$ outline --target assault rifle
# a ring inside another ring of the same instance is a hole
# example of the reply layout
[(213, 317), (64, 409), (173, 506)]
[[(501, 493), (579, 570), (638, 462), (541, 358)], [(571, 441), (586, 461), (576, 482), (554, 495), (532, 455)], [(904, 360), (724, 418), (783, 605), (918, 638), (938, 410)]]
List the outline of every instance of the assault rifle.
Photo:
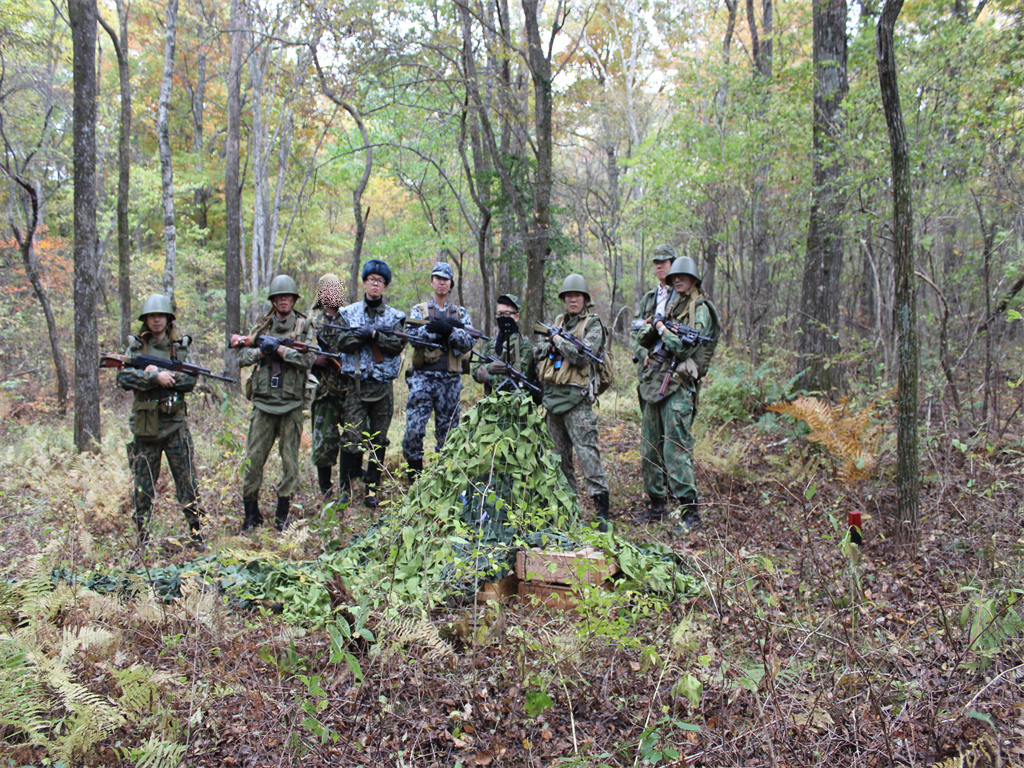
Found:
[(276, 349), (280, 344), (302, 353), (312, 353), (339, 360), (342, 354), (330, 352), (319, 347), (296, 340), (279, 338), (261, 334), (254, 336), (245, 336), (234, 334), (231, 338), (229, 345), (231, 348), (250, 347), (258, 348), (266, 356), (276, 355)]
[[(676, 369), (676, 360), (675, 356), (664, 343), (663, 339), (659, 339), (649, 355), (650, 360), (654, 362), (657, 370), (661, 370), (668, 366), (658, 394), (664, 397), (672, 376)], [(685, 346), (694, 346), (699, 343), (713, 342), (712, 338), (701, 335), (694, 329), (681, 323), (674, 322), (661, 315), (655, 314), (652, 319), (651, 324), (653, 328), (659, 322), (663, 323), (669, 331), (676, 335)]]
[[(526, 390), (536, 400), (544, 395), (541, 387), (531, 382), (524, 373), (505, 363), (506, 369), (505, 374), (507, 378), (517, 390)], [(471, 350), (471, 354), (487, 362), (492, 363), (496, 362), (503, 363), (500, 359), (492, 355), (487, 355)]]
[(662, 315), (654, 315), (651, 322), (652, 326), (656, 326), (658, 322), (662, 322), (667, 327), (669, 331), (676, 335), (684, 345), (690, 346), (694, 346), (699, 343), (710, 343), (714, 341), (711, 337), (704, 336), (700, 334), (694, 329), (682, 323), (675, 322)]
[(548, 335), (549, 339), (553, 340), (554, 336), (559, 335), (566, 339), (581, 353), (593, 362), (595, 365), (603, 367), (605, 363), (602, 359), (593, 352), (588, 345), (576, 336), (560, 327), (554, 326), (550, 326), (538, 321), (534, 327), (534, 333)]
[(234, 383), (236, 379), (217, 375), (208, 369), (184, 362), (143, 354), (133, 357), (126, 355), (107, 353), (101, 353), (100, 358), (100, 367), (121, 369), (128, 368), (143, 370), (150, 366), (194, 376), (206, 376), (211, 378)]
[[(442, 318), (457, 328), (465, 331), (472, 339), (482, 339), (486, 341), (490, 341), (491, 337), (484, 335), (481, 330), (471, 327), (466, 327), (460, 320), (444, 317)], [(431, 318), (406, 318), (406, 323), (410, 325), (419, 326), (427, 325)]]
[(418, 339), (418, 338), (411, 336), (407, 333), (395, 330), (394, 328), (390, 328), (371, 326), (373, 330), (383, 334), (394, 336), (414, 346), (432, 349), (443, 350), (443, 345)]

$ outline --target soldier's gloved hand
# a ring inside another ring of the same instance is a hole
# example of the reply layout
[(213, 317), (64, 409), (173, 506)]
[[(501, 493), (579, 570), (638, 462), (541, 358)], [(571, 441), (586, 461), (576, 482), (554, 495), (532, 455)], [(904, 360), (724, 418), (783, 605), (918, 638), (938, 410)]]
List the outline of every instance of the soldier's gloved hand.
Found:
[(354, 330), (354, 335), (356, 339), (362, 342), (367, 342), (371, 340), (373, 335), (373, 328), (369, 325), (364, 325)]
[(265, 356), (271, 356), (276, 354), (277, 350), (277, 345), (272, 342), (265, 340), (261, 342), (259, 349)]
[(508, 370), (506, 363), (499, 361), (494, 361), (489, 364), (487, 368), (488, 372), (493, 375), (499, 375), (506, 374)]
[(691, 357), (679, 365), (679, 372), (686, 376), (688, 376), (690, 380), (697, 380), (699, 373), (696, 363)]
[(461, 320), (457, 319), (447, 319), (447, 322), (451, 324), (453, 328), (464, 329), (465, 325)]
[(434, 318), (427, 322), (425, 327), (427, 331), (438, 336), (445, 338), (449, 337), (454, 329), (452, 323), (443, 318)]
[(314, 367), (327, 367), (327, 357), (321, 354), (318, 354), (315, 359), (314, 363)]

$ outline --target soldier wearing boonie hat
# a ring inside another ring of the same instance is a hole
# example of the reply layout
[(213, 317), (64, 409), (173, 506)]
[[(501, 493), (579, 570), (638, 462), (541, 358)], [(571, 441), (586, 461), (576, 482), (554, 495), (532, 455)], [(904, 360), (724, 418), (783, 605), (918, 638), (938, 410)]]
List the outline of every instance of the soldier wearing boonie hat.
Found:
[[(475, 341), (466, 330), (474, 328), (466, 309), (449, 301), (455, 275), (450, 264), (438, 260), (431, 270), (430, 281), (432, 296), (428, 301), (413, 306), (409, 313), (409, 337), (414, 350), (411, 371), (407, 371), (409, 394), (406, 409), (407, 424), (403, 444), (403, 452), (411, 478), (423, 470), (424, 440), (427, 423), (433, 411), (437, 451), (443, 447), (449, 429), (459, 421), (462, 373), (469, 373), (469, 353)], [(442, 345), (442, 350), (417, 347), (416, 340)], [(425, 324), (415, 323), (426, 320)]]

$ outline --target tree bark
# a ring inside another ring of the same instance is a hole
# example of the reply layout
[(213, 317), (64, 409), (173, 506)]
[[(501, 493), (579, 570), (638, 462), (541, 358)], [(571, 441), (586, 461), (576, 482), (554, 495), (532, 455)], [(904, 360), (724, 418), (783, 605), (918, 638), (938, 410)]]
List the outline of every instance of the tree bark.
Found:
[(899, 392), (897, 406), (897, 457), (896, 478), (897, 500), (896, 518), (892, 523), (894, 538), (907, 551), (913, 550), (920, 544), (921, 534), (919, 489), (918, 414), (919, 343), (917, 330), (916, 287), (913, 259), (912, 202), (909, 149), (899, 96), (893, 37), (895, 24), (904, 0), (886, 0), (876, 29), (876, 61), (883, 107), (890, 142), (893, 192), (893, 232), (895, 267), (895, 317), (897, 337), (898, 381)]
[(116, 209), (118, 240), (118, 292), (120, 312), (120, 339), (123, 347), (127, 344), (132, 319), (131, 302), (131, 236), (129, 218), (130, 173), (131, 151), (130, 147), (131, 133), (131, 95), (130, 72), (127, 55), (128, 37), (128, 9), (123, 0), (116, 0), (120, 31), (120, 36), (99, 16), (99, 21), (111, 38), (118, 64), (120, 99), (120, 110), (118, 156), (118, 187)]
[(175, 302), (174, 298), (176, 263), (176, 236), (173, 171), (169, 132), (169, 104), (173, 79), (176, 41), (176, 28), (179, 0), (168, 0), (166, 20), (164, 60), (161, 84), (159, 95), (157, 124), (161, 174), (163, 218), (165, 249), (165, 265), (162, 284), (164, 293), (174, 307)]
[(813, 178), (811, 207), (802, 288), (798, 352), (805, 370), (798, 386), (803, 389), (833, 393), (841, 388), (841, 370), (835, 359), (840, 352), (839, 325), (844, 239), (842, 216), (845, 205), (841, 184), (845, 171), (842, 147), (844, 121), (840, 104), (848, 91), (846, 26), (847, 22), (847, 0), (814, 0), (813, 25), (813, 56), (815, 79), (813, 101)]
[(98, 451), (101, 435), (98, 364), (99, 352), (96, 305), (98, 266), (97, 262), (96, 193), (96, 45), (97, 11), (96, 0), (69, 0), (69, 18), (72, 32), (74, 95), (73, 99), (74, 267), (73, 287), (75, 322), (75, 399), (74, 442), (79, 451)]
[(226, 310), (224, 368), (227, 375), (236, 378), (238, 367), (237, 357), (228, 346), (231, 335), (241, 333), (241, 214), (240, 156), (241, 106), (241, 79), (243, 44), (243, 23), (242, 0), (231, 0), (229, 23), (230, 48), (227, 81), (227, 130), (225, 144), (225, 288)]

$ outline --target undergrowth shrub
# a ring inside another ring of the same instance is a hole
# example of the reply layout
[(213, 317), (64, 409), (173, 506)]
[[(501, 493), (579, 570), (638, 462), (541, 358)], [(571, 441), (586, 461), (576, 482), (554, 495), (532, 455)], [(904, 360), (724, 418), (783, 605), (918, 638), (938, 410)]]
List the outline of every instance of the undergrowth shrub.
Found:
[(744, 358), (735, 358), (727, 353), (714, 361), (700, 392), (699, 417), (707, 422), (723, 424), (734, 422), (748, 423), (756, 421), (764, 412), (766, 405), (782, 398), (792, 390), (793, 379), (786, 379), (783, 360), (772, 358), (755, 367)]

